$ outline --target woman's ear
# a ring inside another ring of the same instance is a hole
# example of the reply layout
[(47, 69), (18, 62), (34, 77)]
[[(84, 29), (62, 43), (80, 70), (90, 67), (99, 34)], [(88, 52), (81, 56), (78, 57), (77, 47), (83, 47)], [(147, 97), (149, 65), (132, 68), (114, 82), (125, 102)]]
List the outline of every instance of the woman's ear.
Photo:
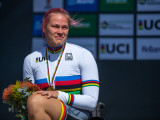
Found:
[(42, 26), (42, 31), (44, 35), (46, 32), (46, 30), (44, 26)]

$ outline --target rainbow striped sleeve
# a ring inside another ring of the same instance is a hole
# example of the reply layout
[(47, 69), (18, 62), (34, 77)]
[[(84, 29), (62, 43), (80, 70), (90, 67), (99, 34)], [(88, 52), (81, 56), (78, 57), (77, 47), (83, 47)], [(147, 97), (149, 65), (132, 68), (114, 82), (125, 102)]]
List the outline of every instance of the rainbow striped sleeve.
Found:
[(99, 81), (97, 80), (85, 80), (87, 81), (83, 81), (82, 84), (82, 88), (85, 87), (91, 86), (95, 86), (99, 87)]
[(74, 94), (67, 94), (69, 95), (67, 104), (71, 106), (73, 105), (74, 101), (75, 97), (74, 99)]
[(59, 120), (65, 120), (66, 116), (66, 108), (63, 102), (61, 101), (60, 101), (62, 108), (61, 114), (59, 118)]

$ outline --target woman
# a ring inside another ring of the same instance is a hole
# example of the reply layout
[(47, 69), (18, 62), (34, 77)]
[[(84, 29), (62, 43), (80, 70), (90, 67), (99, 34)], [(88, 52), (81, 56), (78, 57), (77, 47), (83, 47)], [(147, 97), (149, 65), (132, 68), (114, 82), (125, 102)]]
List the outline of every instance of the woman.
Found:
[(34, 94), (30, 96), (27, 102), (28, 116), (28, 120), (61, 120), (66, 119), (70, 120), (74, 119), (83, 120), (87, 120), (90, 116), (90, 112), (95, 109), (98, 100), (99, 90), (99, 82), (97, 66), (95, 61), (91, 53), (87, 50), (79, 46), (72, 44), (66, 42), (68, 36), (69, 28), (70, 26), (79, 24), (80, 23), (70, 17), (68, 12), (63, 9), (59, 8), (54, 8), (45, 13), (43, 20), (42, 26), (42, 30), (46, 39), (47, 43), (47, 47), (34, 52), (30, 54), (26, 57), (24, 61), (23, 72), (23, 78), (29, 77), (33, 83), (37, 84), (43, 89), (48, 89), (45, 91), (38, 91)]

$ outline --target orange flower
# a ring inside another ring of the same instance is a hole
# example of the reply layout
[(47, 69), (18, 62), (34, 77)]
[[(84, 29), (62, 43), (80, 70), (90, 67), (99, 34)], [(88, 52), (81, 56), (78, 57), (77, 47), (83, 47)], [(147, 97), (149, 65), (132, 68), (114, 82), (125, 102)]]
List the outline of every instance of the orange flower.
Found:
[(8, 99), (12, 94), (13, 93), (12, 88), (15, 86), (13, 85), (9, 85), (7, 89), (6, 87), (3, 92), (3, 97), (2, 98), (4, 101)]
[[(3, 103), (5, 103), (9, 105), (10, 106), (9, 108), (10, 112), (14, 112), (16, 110), (18, 112), (17, 117), (19, 117), (23, 116), (27, 118), (27, 111), (26, 106), (27, 108), (26, 104), (27, 106), (27, 100), (30, 95), (37, 91), (41, 91), (40, 87), (36, 84), (31, 83), (29, 79), (28, 78), (24, 81), (18, 81), (17, 79), (16, 84), (12, 85), (14, 84), (9, 85), (8, 87), (4, 89), (2, 99), (3, 99)], [(26, 89), (23, 88), (26, 87), (27, 87), (27, 92)], [(22, 89), (19, 89), (20, 88)]]
[(23, 82), (22, 83), (20, 88), (28, 87), (27, 90), (28, 91), (40, 91), (41, 90), (39, 86), (30, 82), (25, 81)]

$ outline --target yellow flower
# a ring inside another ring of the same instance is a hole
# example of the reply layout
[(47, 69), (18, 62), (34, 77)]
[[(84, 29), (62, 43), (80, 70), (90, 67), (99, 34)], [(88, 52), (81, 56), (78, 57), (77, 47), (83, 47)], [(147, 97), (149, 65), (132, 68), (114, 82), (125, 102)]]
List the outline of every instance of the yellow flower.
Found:
[(22, 101), (20, 101), (22, 97), (22, 96), (18, 90), (20, 87), (21, 86), (21, 82), (17, 80), (15, 85), (14, 85), (12, 89), (13, 93), (13, 97), (15, 101), (20, 102)]

